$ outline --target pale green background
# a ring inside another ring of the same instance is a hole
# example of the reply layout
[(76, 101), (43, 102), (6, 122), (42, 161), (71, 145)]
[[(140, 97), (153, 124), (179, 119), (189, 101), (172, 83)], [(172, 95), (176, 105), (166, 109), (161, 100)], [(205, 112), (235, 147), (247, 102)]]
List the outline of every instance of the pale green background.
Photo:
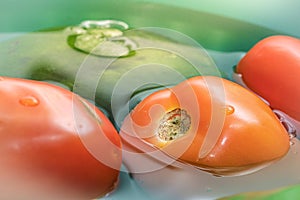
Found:
[(292, 35), (300, 36), (300, 0), (185, 0), (149, 0), (149, 2), (157, 2), (175, 5), (192, 9), (203, 11), (237, 19), (252, 23), (276, 30), (285, 32)]
[[(0, 32), (28, 31), (48, 27), (60, 25), (66, 25), (70, 23), (77, 23), (78, 20), (90, 17), (94, 17), (96, 12), (101, 12), (100, 16), (107, 16), (116, 17), (124, 12), (131, 13), (139, 10), (122, 10), (123, 4), (129, 3), (133, 0), (0, 0)], [(180, 6), (196, 10), (203, 11), (234, 18), (239, 19), (281, 31), (300, 37), (300, 0), (137, 0), (134, 2), (153, 2)], [(45, 19), (47, 23), (45, 25)]]

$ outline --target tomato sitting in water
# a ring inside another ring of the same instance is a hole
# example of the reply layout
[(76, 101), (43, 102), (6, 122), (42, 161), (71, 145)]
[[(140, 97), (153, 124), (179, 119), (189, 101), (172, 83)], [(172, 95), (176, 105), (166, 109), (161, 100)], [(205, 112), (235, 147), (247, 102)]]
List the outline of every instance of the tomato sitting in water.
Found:
[[(149, 146), (153, 147), (162, 151), (171, 157), (181, 162), (190, 164), (196, 167), (220, 176), (243, 174), (247, 174), (263, 167), (283, 157), (288, 151), (290, 146), (288, 133), (272, 111), (258, 96), (237, 84), (221, 78), (208, 76), (210, 77), (197, 77), (191, 78), (174, 87), (155, 92), (141, 101), (125, 119), (121, 129), (121, 136), (124, 140), (126, 145), (131, 145), (136, 147), (140, 152), (151, 153), (147, 150)], [(142, 141), (141, 146), (136, 140)]]
[(2, 77), (0, 81), (0, 175), (0, 199), (90, 199), (104, 196), (115, 188), (118, 179), (121, 162), (121, 143), (120, 138), (113, 126), (103, 113), (87, 101), (67, 90), (42, 82)]
[(269, 102), (271, 107), (282, 111), (298, 121), (300, 121), (300, 78), (299, 80), (300, 72), (300, 40), (289, 36), (279, 35), (268, 37), (260, 41), (250, 49), (242, 59), (241, 59), (236, 68), (236, 72), (242, 75), (243, 82), (252, 90)]

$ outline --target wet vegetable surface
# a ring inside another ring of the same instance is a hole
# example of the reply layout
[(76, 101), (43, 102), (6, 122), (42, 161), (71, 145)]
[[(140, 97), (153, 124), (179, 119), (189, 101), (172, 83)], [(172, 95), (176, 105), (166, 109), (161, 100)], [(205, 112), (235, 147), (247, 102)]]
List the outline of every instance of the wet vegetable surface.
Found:
[[(253, 169), (257, 169), (281, 158), (286, 154), (290, 146), (288, 133), (273, 112), (262, 100), (252, 93), (240, 86), (227, 80), (216, 77), (194, 77), (172, 88), (158, 91), (147, 97), (135, 107), (129, 116), (125, 119), (121, 130), (121, 134), (127, 142), (134, 145), (136, 140), (140, 140), (150, 146), (158, 148), (176, 160), (193, 165), (199, 168), (217, 175), (224, 176), (236, 174), (244, 174), (248, 171), (253, 172)], [(204, 145), (205, 139), (212, 143), (212, 147), (208, 147)], [(147, 148), (136, 146), (147, 153)]]
[(69, 91), (50, 84), (29, 80), (0, 77), (0, 111), (0, 177), (1, 199), (64, 199), (68, 198), (77, 199), (90, 199), (104, 196), (114, 190), (117, 185), (121, 163), (121, 144), (119, 136), (113, 126), (103, 113), (87, 101)]
[(269, 102), (272, 108), (280, 110), (284, 112), (298, 121), (300, 121), (300, 89), (298, 86), (300, 82), (299, 76), (300, 72), (300, 39), (283, 35), (274, 36), (268, 37), (262, 40), (255, 45), (251, 49), (241, 60), (237, 65), (236, 72), (242, 75), (242, 78), (245, 84), (252, 90)]
[[(73, 48), (67, 42), (69, 36), (74, 34), (65, 29), (57, 31), (52, 31), (44, 33), (32, 33), (2, 44), (0, 50), (1, 73), (3, 76), (20, 77), (38, 80), (50, 80), (60, 82), (64, 84), (77, 93), (84, 97), (94, 100), (101, 106), (111, 112), (111, 104), (114, 99), (121, 99), (128, 102), (132, 93), (157, 87), (163, 85), (173, 85), (189, 77), (202, 74), (211, 75), (215, 75), (219, 73), (216, 69), (216, 67), (212, 67), (212, 62), (205, 51), (199, 49), (175, 42), (161, 35), (141, 29), (124, 32), (124, 37), (128, 38), (136, 43), (139, 48), (134, 51), (134, 55), (130, 55), (121, 58), (117, 57), (103, 57), (88, 54)], [(119, 85), (120, 79), (127, 76), (131, 80), (126, 82), (126, 88), (122, 88), (122, 93), (113, 93), (115, 88)], [(187, 60), (179, 54), (178, 56), (175, 51), (186, 52), (189, 56), (190, 60)], [(146, 80), (151, 84), (143, 83), (142, 88), (138, 80)], [(191, 59), (201, 67), (199, 68), (190, 63)], [(113, 47), (118, 50), (120, 46)], [(9, 66), (17, 66), (12, 68)]]

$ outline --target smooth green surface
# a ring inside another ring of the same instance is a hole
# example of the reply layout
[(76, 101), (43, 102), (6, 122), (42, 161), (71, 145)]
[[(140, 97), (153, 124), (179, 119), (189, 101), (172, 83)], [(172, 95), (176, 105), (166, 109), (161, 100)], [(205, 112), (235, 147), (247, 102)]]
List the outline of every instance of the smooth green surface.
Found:
[[(201, 47), (191, 46), (179, 43), (156, 33), (152, 33), (146, 30), (134, 30), (123, 33), (125, 36), (135, 42), (139, 47), (135, 52), (135, 54), (119, 58), (101, 57), (88, 54), (73, 48), (67, 42), (68, 35), (63, 29), (61, 30), (27, 34), (16, 38), (2, 42), (0, 48), (0, 74), (3, 76), (18, 77), (44, 81), (53, 81), (60, 82), (70, 87), (75, 92), (88, 99), (95, 100), (98, 104), (108, 111), (112, 112), (112, 106), (118, 113), (118, 107), (129, 99), (134, 92), (160, 86), (174, 85), (187, 78), (198, 75), (214, 75), (219, 76), (219, 72), (207, 54)], [(124, 84), (120, 83), (122, 80), (126, 81)], [(113, 100), (117, 102), (113, 107)], [(121, 91), (116, 92), (119, 87)]]

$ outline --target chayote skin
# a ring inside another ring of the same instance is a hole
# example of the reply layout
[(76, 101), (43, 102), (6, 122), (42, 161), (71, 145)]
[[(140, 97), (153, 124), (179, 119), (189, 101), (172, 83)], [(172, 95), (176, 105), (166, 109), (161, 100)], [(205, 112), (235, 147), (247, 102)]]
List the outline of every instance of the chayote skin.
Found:
[[(113, 101), (117, 105), (125, 104), (133, 94), (150, 89), (174, 85), (190, 77), (198, 75), (213, 75), (220, 76), (220, 73), (204, 49), (196, 44), (191, 45), (189, 38), (181, 43), (165, 35), (170, 32), (160, 29), (154, 31), (145, 29), (141, 29), (125, 31), (121, 35), (116, 31), (116, 36), (111, 36), (115, 40), (110, 40), (110, 35), (106, 38), (107, 44), (113, 44), (107, 55), (102, 56), (103, 47), (100, 52), (100, 55), (92, 52), (91, 47), (83, 47), (86, 49), (80, 49), (82, 41), (77, 42), (77, 47), (74, 41), (79, 38), (85, 40), (81, 33), (73, 33), (66, 29), (39, 32), (35, 32), (23, 35), (4, 42), (0, 45), (0, 76), (7, 76), (24, 78), (45, 81), (53, 81), (61, 83), (69, 87), (70, 89), (86, 98), (93, 100), (100, 106), (111, 112)], [(125, 48), (129, 48), (128, 54), (122, 55), (118, 55), (119, 47)], [(165, 33), (159, 34), (160, 30)], [(113, 54), (116, 49), (117, 53)]]

